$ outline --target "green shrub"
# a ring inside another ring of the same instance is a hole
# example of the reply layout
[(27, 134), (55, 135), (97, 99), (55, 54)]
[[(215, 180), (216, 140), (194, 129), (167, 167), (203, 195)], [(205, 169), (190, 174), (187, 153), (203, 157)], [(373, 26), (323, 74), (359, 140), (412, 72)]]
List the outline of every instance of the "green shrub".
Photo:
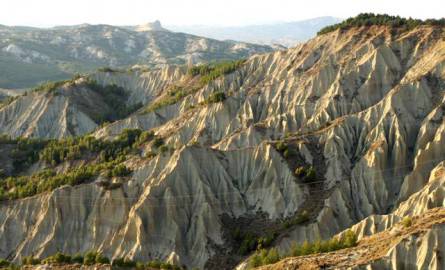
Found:
[(403, 227), (407, 228), (411, 226), (412, 224), (412, 218), (408, 216), (404, 218), (401, 222), (403, 226)]
[(111, 170), (110, 175), (112, 177), (124, 177), (130, 175), (132, 171), (125, 166), (126, 165), (120, 164), (119, 164)]
[(339, 239), (335, 237), (325, 241), (317, 240), (311, 243), (306, 240), (300, 246), (296, 243), (292, 243), (290, 251), (288, 256), (303, 256), (318, 253), (330, 252), (335, 251), (340, 249), (353, 247), (357, 245), (357, 237), (355, 233), (349, 230)]
[(22, 265), (37, 265), (41, 263), (41, 261), (39, 259), (32, 256), (27, 256), (22, 259)]
[(156, 137), (153, 141), (153, 145), (155, 148), (159, 148), (160, 146), (164, 145), (164, 140), (162, 138), (158, 137)]
[(339, 241), (336, 237), (334, 237), (327, 241), (328, 243), (328, 247), (326, 252), (334, 251), (342, 248), (342, 247)]
[(8, 261), (4, 259), (0, 259), (0, 268), (6, 267), (4, 268), (11, 266), (11, 263)]
[(96, 70), (100, 72), (111, 73), (120, 72), (120, 70), (113, 69), (110, 67), (102, 67)]
[(280, 257), (276, 248), (273, 248), (269, 250), (266, 256), (263, 260), (263, 264), (272, 264), (278, 262), (280, 259)]
[(299, 245), (295, 242), (294, 241), (291, 245), (291, 247), (289, 255), (290, 256), (294, 257), (301, 256), (302, 254), (301, 246)]
[(249, 258), (248, 267), (249, 269), (254, 268), (261, 266), (262, 266), (262, 258), (259, 252), (255, 252), (255, 254), (251, 256), (250, 260)]
[(305, 167), (302, 166), (298, 167), (295, 171), (295, 175), (300, 178), (302, 178), (306, 175), (306, 171)]
[(276, 248), (273, 248), (268, 250), (262, 249), (258, 251), (250, 258), (248, 262), (248, 266), (249, 268), (253, 268), (258, 267), (263, 265), (272, 264), (277, 262), (281, 259)]
[(283, 155), (285, 158), (289, 158), (296, 155), (297, 154), (293, 148), (290, 148), (288, 147), (284, 150)]
[(135, 267), (136, 269), (141, 270), (145, 269), (147, 267), (141, 262), (136, 262)]
[(85, 253), (83, 264), (86, 265), (92, 265), (96, 263), (96, 256), (98, 255), (97, 252), (92, 251)]
[(182, 269), (182, 268), (176, 265), (170, 263), (164, 262), (162, 262), (158, 260), (154, 260), (147, 263), (147, 267), (157, 269), (165, 269), (178, 270)]
[(304, 181), (307, 182), (315, 182), (317, 180), (316, 176), (316, 172), (314, 168), (311, 166), (310, 168), (306, 170), (306, 174), (304, 178)]
[(153, 103), (149, 105), (145, 112), (152, 112), (164, 107), (178, 103), (179, 101), (194, 91), (187, 91), (184, 89), (180, 87), (175, 87), (168, 92), (168, 95), (166, 95), (160, 99), (157, 100)]
[(276, 236), (275, 234), (268, 234), (268, 235), (260, 237), (257, 240), (257, 249), (260, 249), (269, 247), (272, 243)]
[(304, 210), (299, 214), (295, 218), (285, 221), (284, 226), (285, 228), (289, 228), (293, 226), (302, 224), (308, 222), (310, 219), (309, 213), (308, 212)]
[(98, 264), (109, 264), (110, 262), (110, 260), (106, 257), (101, 254), (103, 253), (97, 253), (95, 258), (95, 262)]
[(276, 144), (276, 148), (279, 152), (283, 152), (287, 150), (288, 148), (287, 144), (283, 141), (281, 141)]
[(165, 153), (169, 151), (171, 149), (166, 145), (162, 145), (159, 147), (159, 151), (162, 153)]
[(217, 92), (211, 94), (204, 102), (204, 104), (209, 104), (223, 102), (226, 98), (226, 97), (225, 93), (221, 91), (217, 91)]
[(155, 135), (153, 131), (145, 131), (140, 134), (136, 143), (138, 147), (139, 146), (142, 145), (142, 144), (152, 140), (155, 138)]
[(71, 258), (72, 263), (76, 263), (81, 264), (84, 262), (84, 257), (80, 254), (75, 254), (72, 258), (72, 260)]
[(257, 244), (257, 239), (253, 234), (249, 233), (247, 233), (247, 234), (243, 236), (241, 244), (239, 249), (238, 252), (241, 255), (245, 255), (252, 251), (256, 249), (258, 242)]
[(316, 173), (316, 172), (312, 165), (308, 168), (306, 168), (302, 166), (296, 168), (295, 172), (294, 172), (296, 176), (303, 179), (303, 181), (308, 182), (314, 182), (317, 180)]
[(245, 60), (238, 60), (234, 61), (227, 61), (211, 64), (204, 64), (192, 67), (188, 71), (189, 75), (194, 76), (200, 75), (201, 76), (200, 80), (202, 84), (206, 84), (210, 82), (223, 75), (231, 73), (235, 71), (242, 66), (245, 62)]
[(70, 264), (71, 262), (71, 256), (58, 252), (58, 253), (44, 259), (43, 262), (43, 263), (48, 264)]
[(112, 266), (122, 267), (127, 268), (134, 268), (136, 267), (136, 263), (135, 261), (124, 258), (117, 258), (112, 261)]
[(342, 248), (347, 248), (356, 246), (357, 244), (357, 236), (353, 231), (349, 230), (348, 230), (340, 240), (340, 246), (344, 247)]
[(162, 262), (158, 260), (156, 260), (148, 262), (147, 266), (153, 268), (158, 269), (162, 268), (161, 267)]
[(46, 82), (41, 84), (32, 90), (35, 92), (53, 92), (60, 87), (65, 84), (71, 81), (69, 80), (63, 80), (65, 81), (50, 82)]
[(276, 233), (270, 233), (264, 236), (259, 237), (249, 232), (248, 232), (244, 234), (238, 229), (236, 229), (232, 232), (232, 236), (235, 241), (239, 244), (238, 254), (243, 255), (245, 255), (257, 249), (261, 249), (269, 247), (273, 242), (276, 237)]

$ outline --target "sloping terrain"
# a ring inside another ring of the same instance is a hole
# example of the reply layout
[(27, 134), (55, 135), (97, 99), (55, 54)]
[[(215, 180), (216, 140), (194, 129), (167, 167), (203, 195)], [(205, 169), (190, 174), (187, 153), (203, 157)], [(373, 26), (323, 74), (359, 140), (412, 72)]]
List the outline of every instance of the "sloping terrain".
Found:
[[(102, 127), (93, 127), (76, 135), (91, 132), (99, 140), (112, 140), (127, 128), (151, 130), (157, 139), (145, 141), (127, 154), (123, 162), (131, 171), (116, 189), (103, 188), (101, 176), (80, 185), (64, 185), (28, 198), (0, 202), (0, 257), (18, 262), (25, 256), (45, 257), (60, 251), (69, 254), (97, 250), (112, 258), (123, 257), (145, 261), (155, 259), (167, 260), (189, 267), (231, 269), (246, 258), (261, 244), (265, 247), (276, 246), (282, 255), (288, 251), (292, 243), (329, 238), (361, 221), (354, 230), (362, 236), (388, 229), (406, 215), (421, 215), (434, 207), (444, 207), (443, 179), (433, 176), (441, 169), (445, 154), (443, 135), (445, 128), (443, 117), (445, 81), (445, 39), (443, 26), (419, 26), (409, 30), (386, 26), (369, 26), (341, 29), (319, 36), (293, 49), (255, 56), (223, 73), (216, 73), (217, 68), (202, 66), (189, 71), (178, 68), (163, 69), (155, 76), (142, 72), (104, 72), (91, 75), (98, 84), (104, 86), (113, 84), (128, 91), (128, 102), (143, 102), (144, 108)], [(56, 170), (67, 170), (83, 166), (82, 160), (66, 160)], [(7, 112), (27, 98), (23, 97), (0, 110), (0, 120), (6, 118)], [(33, 166), (35, 172), (50, 165), (38, 159)], [(27, 120), (30, 114), (22, 114), (21, 118), (7, 118), (16, 123)], [(13, 129), (7, 129), (3, 120), (1, 128), (11, 135), (17, 136)], [(70, 89), (61, 89), (61, 96), (66, 96)]]
[(442, 259), (445, 254), (444, 244), (445, 234), (445, 208), (434, 208), (414, 218), (409, 226), (401, 223), (395, 225), (386, 230), (361, 239), (357, 247), (342, 250), (337, 252), (286, 259), (274, 265), (270, 265), (259, 268), (260, 269), (344, 269), (442, 269), (445, 265)]
[(81, 25), (70, 27), (60, 27), (45, 29), (0, 26), (0, 88), (21, 88), (32, 87), (41, 82), (45, 81), (66, 79), (77, 73), (91, 72), (100, 67), (106, 66), (127, 68), (136, 65), (142, 65), (150, 67), (161, 67), (167, 64), (183, 64), (245, 58), (257, 53), (263, 53), (272, 51), (271, 47), (231, 41), (221, 41), (180, 33), (176, 33), (165, 30), (159, 25), (155, 27), (147, 26), (133, 30), (107, 25)]
[[(186, 68), (167, 67), (165, 68), (131, 74), (124, 72), (105, 72), (96, 75), (100, 78), (106, 78), (112, 74), (113, 78), (121, 83), (124, 87), (118, 87), (111, 82), (103, 86), (97, 84), (96, 80), (89, 81), (83, 78), (41, 86), (40, 88), (23, 95), (5, 101), (0, 108), (0, 133), (15, 137), (60, 138), (82, 135), (93, 131), (105, 122), (110, 122), (125, 117), (152, 100), (161, 92), (166, 89), (174, 82), (179, 82), (185, 77)], [(116, 93), (112, 93), (113, 89)]]

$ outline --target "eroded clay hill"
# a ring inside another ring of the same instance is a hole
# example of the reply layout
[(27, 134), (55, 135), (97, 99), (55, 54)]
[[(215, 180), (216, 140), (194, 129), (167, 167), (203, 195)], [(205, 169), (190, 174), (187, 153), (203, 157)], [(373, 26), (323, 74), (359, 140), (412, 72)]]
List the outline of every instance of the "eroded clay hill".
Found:
[(262, 267), (259, 269), (285, 269), (289, 270), (294, 269), (443, 269), (444, 266), (443, 257), (445, 253), (443, 249), (445, 228), (445, 212), (444, 208), (434, 208), (423, 213), (419, 216), (415, 216), (409, 224), (397, 223), (385, 230), (362, 238), (356, 247), (341, 250), (336, 252), (291, 258), (283, 260), (275, 264)]
[[(65, 186), (29, 198), (0, 202), (0, 256), (16, 261), (27, 255), (44, 257), (59, 251), (69, 254), (97, 250), (110, 257), (125, 257), (146, 261), (156, 258), (173, 261), (189, 267), (231, 269), (248, 257), (252, 250), (241, 246), (248, 232), (253, 232), (250, 238), (270, 237), (269, 246), (276, 246), (283, 254), (288, 251), (292, 242), (329, 238), (361, 221), (355, 228), (362, 236), (386, 230), (407, 215), (421, 215), (433, 207), (444, 207), (445, 192), (441, 173), (445, 152), (444, 143), (445, 45), (443, 28), (421, 26), (407, 32), (381, 26), (372, 26), (334, 32), (319, 36), (293, 49), (252, 57), (232, 72), (208, 81), (175, 67), (158, 71), (154, 77), (145, 72), (125, 73), (106, 72), (91, 75), (100, 84), (121, 86), (129, 92), (128, 102), (140, 102), (145, 106), (124, 118), (101, 127), (87, 121), (78, 124), (77, 135), (92, 131), (96, 138), (111, 140), (126, 128), (150, 130), (163, 139), (168, 151), (159, 151), (152, 141), (140, 147), (141, 154), (129, 156), (125, 163), (133, 172), (118, 189), (106, 189), (94, 182), (71, 187)], [(0, 129), (13, 136), (42, 133), (27, 133), (8, 126), (10, 122), (19, 125), (31, 117), (25, 113), (18, 119), (13, 112), (24, 108), (24, 96), (0, 110)], [(38, 122), (33, 120), (33, 130), (40, 130)], [(64, 137), (66, 133), (57, 131), (53, 137)], [(429, 246), (421, 251), (432, 252), (433, 248)], [(393, 266), (397, 257), (386, 265)], [(42, 103), (49, 100), (41, 96)]]

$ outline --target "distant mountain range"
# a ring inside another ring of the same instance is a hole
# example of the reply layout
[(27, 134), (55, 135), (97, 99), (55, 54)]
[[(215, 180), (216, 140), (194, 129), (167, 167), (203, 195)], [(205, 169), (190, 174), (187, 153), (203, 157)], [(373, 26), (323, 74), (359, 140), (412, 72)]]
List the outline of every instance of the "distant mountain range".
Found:
[(136, 65), (141, 65), (149, 67), (158, 67), (170, 64), (184, 64), (245, 58), (254, 54), (269, 52), (273, 50), (271, 46), (249, 44), (244, 42), (220, 41), (188, 34), (171, 32), (163, 28), (159, 22), (144, 24), (146, 25), (122, 27), (107, 25), (93, 25), (85, 24), (73, 26), (62, 26), (46, 29), (27, 27), (18, 27), (0, 26), (0, 88), (23, 88), (32, 87), (41, 82), (45, 81), (67, 79), (75, 73), (90, 72), (102, 66), (127, 68)]
[(70, 78), (73, 74), (90, 72), (100, 67), (127, 68), (137, 65), (151, 68), (174, 64), (198, 63), (245, 58), (254, 54), (270, 52), (279, 49), (284, 49), (283, 45), (288, 47), (311, 38), (324, 26), (336, 23), (340, 20), (332, 17), (322, 17), (303, 21), (263, 25), (236, 27), (188, 26), (170, 26), (165, 29), (159, 21), (135, 26), (90, 25), (86, 24), (70, 26), (58, 26), (46, 29), (23, 26), (0, 26), (0, 88), (30, 88), (44, 81), (59, 80)]
[(222, 40), (234, 40), (253, 43), (270, 45), (275, 44), (279, 44), (290, 47), (307, 40), (314, 36), (323, 27), (340, 22), (342, 19), (331, 17), (320, 17), (311, 19), (299, 21), (281, 23), (258, 25), (229, 27), (209, 26), (167, 26), (167, 28), (173, 31), (182, 32)]

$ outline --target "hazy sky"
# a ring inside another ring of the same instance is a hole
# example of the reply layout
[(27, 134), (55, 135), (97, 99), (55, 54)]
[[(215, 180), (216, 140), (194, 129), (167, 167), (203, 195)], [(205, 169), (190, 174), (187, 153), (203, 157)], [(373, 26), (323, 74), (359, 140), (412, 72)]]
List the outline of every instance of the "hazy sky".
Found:
[(192, 25), (196, 24), (211, 25), (240, 25), (284, 21), (292, 21), (328, 15), (343, 18), (365, 12), (386, 13), (421, 18), (444, 17), (445, 0), (289, 0), (136, 0), (0, 0), (0, 24), (16, 25), (48, 26), (87, 23), (96, 24), (100, 23), (117, 25), (140, 24), (158, 19), (164, 24), (177, 25)]

